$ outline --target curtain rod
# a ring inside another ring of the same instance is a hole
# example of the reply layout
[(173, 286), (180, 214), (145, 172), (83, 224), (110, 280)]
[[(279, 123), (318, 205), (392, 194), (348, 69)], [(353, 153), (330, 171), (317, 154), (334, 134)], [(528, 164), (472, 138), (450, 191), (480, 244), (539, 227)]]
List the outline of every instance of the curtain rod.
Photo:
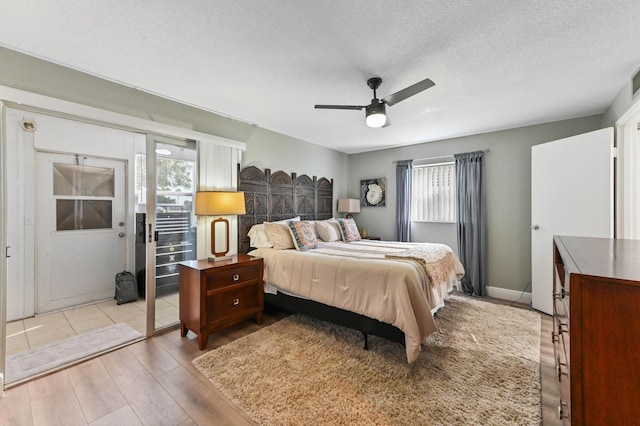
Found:
[[(431, 157), (416, 159), (412, 160), (415, 161), (432, 160), (445, 159), (449, 158), (457, 154), (451, 154), (449, 155), (435, 157)], [(489, 149), (483, 149), (482, 152), (485, 153), (489, 152)], [(393, 160), (392, 163), (395, 164), (401, 160)]]

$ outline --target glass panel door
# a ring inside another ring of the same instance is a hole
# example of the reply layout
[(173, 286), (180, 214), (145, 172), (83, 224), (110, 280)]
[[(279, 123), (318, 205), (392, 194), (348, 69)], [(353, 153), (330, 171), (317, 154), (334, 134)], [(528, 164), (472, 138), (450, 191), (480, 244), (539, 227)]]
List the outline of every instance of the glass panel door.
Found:
[[(136, 221), (138, 227), (136, 247), (136, 259), (145, 259), (143, 271), (138, 271), (139, 294), (147, 298), (147, 335), (179, 322), (178, 270), (180, 261), (196, 259), (196, 224), (194, 212), (194, 200), (196, 184), (196, 146), (194, 141), (182, 141), (150, 136), (147, 146), (147, 155), (139, 155), (136, 161), (137, 167), (141, 172), (136, 184), (139, 191), (138, 200), (146, 200), (146, 204), (139, 204)], [(145, 283), (141, 289), (140, 283)]]

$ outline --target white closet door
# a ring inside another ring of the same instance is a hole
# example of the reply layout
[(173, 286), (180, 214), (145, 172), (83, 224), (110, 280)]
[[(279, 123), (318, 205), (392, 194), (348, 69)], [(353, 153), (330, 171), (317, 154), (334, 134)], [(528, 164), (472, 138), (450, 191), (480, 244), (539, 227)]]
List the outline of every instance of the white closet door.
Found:
[(565, 235), (609, 238), (613, 236), (613, 128), (608, 128), (539, 145), (532, 147), (531, 225), (532, 263), (532, 304), (535, 309), (552, 315), (552, 288), (553, 272), (552, 239), (554, 235)]

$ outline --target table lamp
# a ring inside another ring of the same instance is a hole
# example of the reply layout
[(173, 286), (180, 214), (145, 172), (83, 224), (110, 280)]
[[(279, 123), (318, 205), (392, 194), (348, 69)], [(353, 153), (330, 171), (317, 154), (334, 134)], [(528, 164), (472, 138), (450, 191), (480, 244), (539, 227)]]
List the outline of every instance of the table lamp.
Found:
[(341, 213), (347, 213), (346, 218), (353, 218), (352, 213), (360, 213), (360, 199), (339, 199), (337, 211)]
[[(195, 214), (199, 216), (218, 216), (246, 214), (244, 192), (212, 191), (200, 191), (196, 193), (195, 210)], [(211, 221), (211, 245), (210, 249), (213, 256), (208, 258), (211, 261), (217, 261), (229, 259), (232, 257), (227, 255), (229, 248), (229, 221), (225, 218), (218, 218)], [(221, 223), (224, 224), (224, 237), (226, 242), (224, 250), (219, 250), (216, 246), (216, 225)]]

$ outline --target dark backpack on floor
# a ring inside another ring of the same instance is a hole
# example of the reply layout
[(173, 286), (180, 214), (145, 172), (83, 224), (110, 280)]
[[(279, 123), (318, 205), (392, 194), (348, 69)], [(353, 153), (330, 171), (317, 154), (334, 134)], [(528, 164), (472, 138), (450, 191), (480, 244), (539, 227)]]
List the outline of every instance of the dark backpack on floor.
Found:
[(115, 281), (116, 285), (115, 296), (116, 301), (118, 305), (129, 302), (136, 301), (138, 297), (137, 288), (137, 282), (133, 274), (127, 271), (123, 271), (123, 272), (116, 274)]

